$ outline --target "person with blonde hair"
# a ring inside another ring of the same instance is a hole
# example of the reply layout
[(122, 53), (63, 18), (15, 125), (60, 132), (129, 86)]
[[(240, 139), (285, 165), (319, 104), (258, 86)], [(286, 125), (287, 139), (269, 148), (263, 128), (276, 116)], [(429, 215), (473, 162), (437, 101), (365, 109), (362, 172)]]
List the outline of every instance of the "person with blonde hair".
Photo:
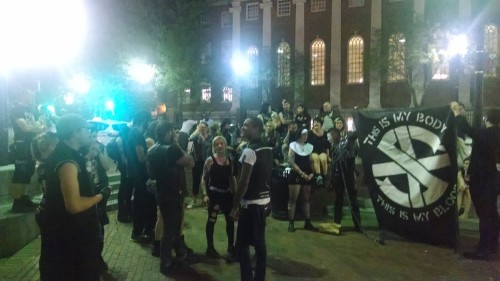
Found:
[(207, 246), (206, 255), (211, 258), (219, 258), (220, 256), (214, 246), (213, 238), (215, 225), (219, 211), (224, 214), (226, 222), (226, 232), (228, 239), (228, 245), (227, 250), (228, 256), (228, 260), (235, 260), (234, 235), (234, 221), (230, 216), (230, 212), (233, 206), (233, 198), (236, 182), (233, 170), (232, 162), (227, 153), (227, 142), (223, 136), (216, 136), (212, 142), (212, 155), (207, 158), (205, 162), (202, 180), (202, 188), (204, 196), (203, 200), (208, 206), (208, 217), (206, 225), (206, 232)]

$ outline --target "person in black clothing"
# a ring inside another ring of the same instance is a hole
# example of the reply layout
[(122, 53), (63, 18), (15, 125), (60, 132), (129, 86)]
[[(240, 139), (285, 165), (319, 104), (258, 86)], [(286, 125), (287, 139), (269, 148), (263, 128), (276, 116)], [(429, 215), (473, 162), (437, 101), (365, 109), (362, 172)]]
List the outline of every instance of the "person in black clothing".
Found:
[[(240, 262), (240, 272), (242, 281), (255, 280), (265, 280), (267, 257), (267, 253), (265, 237), (266, 215), (266, 205), (270, 203), (270, 192), (273, 152), (271, 147), (267, 147), (261, 137), (263, 130), (263, 125), (261, 120), (255, 117), (253, 118), (247, 118), (244, 122), (241, 130), (244, 138), (248, 139), (248, 147), (243, 150), (240, 160), (241, 165), (241, 172), (233, 202), (233, 208), (231, 212), (231, 216), (235, 221), (239, 220), (237, 231), (236, 246), (237, 255)], [(250, 244), (254, 246), (256, 255), (256, 259), (255, 274), (252, 274), (252, 266), (250, 258), (249, 249)]]
[(302, 193), (303, 203), (303, 211), (305, 219), (304, 229), (312, 231), (318, 231), (312, 224), (310, 218), (310, 203), (309, 201), (312, 181), (314, 174), (311, 168), (310, 158), (314, 148), (310, 143), (306, 143), (308, 138), (308, 130), (304, 128), (298, 134), (297, 141), (290, 143), (289, 156), (289, 164), (292, 169), (288, 179), (289, 193), (288, 212), (289, 216), (289, 220), (288, 232), (295, 232), (295, 228), (294, 224), (296, 204), (299, 194)]
[(130, 131), (128, 139), (128, 150), (127, 159), (129, 174), (132, 180), (134, 189), (133, 212), (133, 226), (131, 238), (133, 242), (149, 242), (153, 240), (156, 221), (156, 200), (154, 195), (147, 190), (146, 183), (148, 179), (148, 175), (146, 165), (146, 159), (147, 147), (144, 135), (149, 124), (150, 114), (147, 112), (139, 112), (133, 120), (133, 125)]
[(35, 162), (30, 148), (32, 140), (37, 134), (42, 133), (44, 129), (42, 125), (36, 122), (34, 115), (34, 103), (35, 93), (31, 91), (27, 91), (20, 96), (19, 102), (11, 111), (11, 122), (14, 133), (14, 143), (13, 145), (15, 170), (9, 188), (9, 192), (13, 199), (12, 212), (29, 212), (35, 210), (37, 205), (30, 200), (26, 193), (26, 187), (30, 184), (31, 179), (35, 172)]
[(322, 186), (324, 180), (326, 180), (328, 168), (330, 145), (328, 141), (327, 134), (322, 128), (323, 122), (320, 118), (316, 117), (313, 121), (313, 127), (309, 134), (308, 141), (313, 147), (313, 152), (311, 155), (311, 160), (315, 174), (316, 182), (317, 186)]
[(455, 114), (458, 128), (473, 139), (473, 144), (470, 159), (469, 174), (470, 172), (470, 185), (469, 187), (472, 201), (479, 219), (479, 226), (480, 240), (476, 248), (473, 252), (465, 252), (464, 257), (474, 259), (489, 260), (498, 250), (498, 242), (500, 226), (500, 220), (497, 208), (498, 184), (499, 172), (496, 166), (500, 164), (500, 110), (496, 109), (492, 109), (487, 112), (485, 123), (485, 128), (475, 128), (471, 127), (459, 109), (457, 102), (452, 102), (451, 108)]
[(344, 203), (344, 192), (347, 192), (355, 229), (358, 232), (362, 232), (361, 220), (358, 201), (357, 203), (357, 192), (355, 184), (355, 162), (357, 143), (357, 134), (354, 132), (345, 132), (344, 127), (339, 125), (343, 121), (339, 118), (336, 118), (334, 123), (337, 123), (335, 128), (330, 131), (332, 143), (333, 142), (331, 151), (332, 155), (332, 177), (333, 187), (335, 191), (334, 216), (334, 222), (340, 228), (342, 217), (342, 211)]
[[(87, 169), (90, 173), (91, 178), (94, 184), (95, 191), (97, 192), (103, 188), (110, 188), (107, 173), (110, 167), (109, 161), (104, 146), (96, 140), (94, 140), (90, 147), (86, 148)], [(109, 218), (107, 214), (107, 200), (102, 200), (97, 205), (97, 213), (101, 228), (101, 236), (99, 248), (100, 256), (100, 271), (105, 273), (108, 269), (108, 264), (103, 260), (102, 254), (104, 247), (104, 225), (109, 225)]]
[(233, 200), (233, 195), (235, 190), (236, 182), (234, 175), (232, 162), (229, 157), (228, 153), (226, 140), (221, 136), (214, 137), (212, 148), (212, 155), (205, 161), (203, 178), (202, 179), (202, 185), (204, 196), (204, 200), (208, 205), (208, 217), (206, 225), (206, 233), (207, 245), (206, 256), (213, 258), (219, 258), (220, 256), (214, 246), (213, 236), (219, 210), (224, 214), (226, 221), (226, 232), (228, 239), (228, 245), (227, 250), (228, 256), (228, 260), (234, 260), (235, 255), (234, 242), (234, 222), (229, 215), (232, 208)]
[(129, 153), (128, 144), (128, 137), (130, 132), (130, 128), (128, 125), (123, 127), (120, 131), (116, 141), (117, 141), (118, 149), (120, 153), (119, 161), (117, 161), (117, 167), (120, 173), (120, 184), (118, 192), (118, 211), (117, 218), (119, 222), (126, 223), (131, 223), (133, 220), (132, 196), (133, 194), (133, 183), (130, 177), (128, 167), (127, 154)]
[(156, 180), (156, 196), (164, 224), (164, 231), (161, 243), (160, 264), (160, 270), (163, 274), (168, 275), (174, 273), (178, 269), (180, 264), (175, 262), (172, 256), (172, 250), (174, 249), (180, 261), (185, 260), (188, 254), (186, 249), (183, 245), (181, 237), (181, 228), (183, 212), (184, 191), (185, 181), (183, 172), (185, 167), (193, 168), (194, 164), (193, 158), (180, 149), (174, 140), (174, 125), (161, 120), (156, 127), (156, 133), (158, 142), (149, 149), (147, 153), (148, 163), (148, 170), (150, 178)]
[(43, 230), (41, 233), (42, 239), (45, 243), (41, 250), (40, 259), (40, 277), (42, 281), (47, 280), (53, 281), (62, 280), (100, 280), (99, 273), (101, 227), (97, 215), (96, 203), (109, 198), (110, 191), (107, 187), (102, 189), (96, 194), (90, 175), (86, 168), (86, 161), (79, 151), (83, 147), (90, 145), (92, 139), (86, 120), (77, 114), (68, 114), (61, 117), (56, 127), (60, 141), (46, 161), (46, 189), (44, 210), (37, 215)]
[(198, 124), (197, 128), (191, 135), (189, 139), (191, 141), (193, 141), (193, 154), (195, 165), (192, 170), (193, 183), (192, 188), (192, 192), (193, 200), (188, 204), (187, 209), (195, 208), (201, 182), (201, 178), (203, 173), (203, 166), (206, 159), (211, 153), (211, 141), (212, 137), (209, 133), (208, 123), (202, 121)]
[(297, 124), (299, 131), (300, 131), (305, 128), (309, 130), (311, 126), (311, 116), (303, 103), (297, 105), (296, 112), (294, 119)]
[(270, 104), (266, 102), (261, 105), (261, 108), (257, 117), (265, 124), (270, 121), (272, 121), (271, 115), (272, 113), (272, 109)]

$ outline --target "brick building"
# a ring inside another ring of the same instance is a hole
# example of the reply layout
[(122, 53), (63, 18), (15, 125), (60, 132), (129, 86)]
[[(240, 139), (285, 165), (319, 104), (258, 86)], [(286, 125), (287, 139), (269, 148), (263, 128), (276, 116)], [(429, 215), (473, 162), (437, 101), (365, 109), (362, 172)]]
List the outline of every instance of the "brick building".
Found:
[[(500, 106), (500, 94), (497, 53), (499, 49), (498, 32), (500, 25), (500, 0), (279, 0), (235, 0), (231, 1), (209, 1), (203, 20), (205, 50), (201, 58), (216, 64), (218, 70), (202, 87), (202, 102), (209, 103), (213, 109), (222, 111), (242, 109), (257, 110), (263, 101), (269, 101), (276, 108), (284, 97), (296, 103), (303, 101), (308, 108), (317, 109), (326, 99), (342, 108), (348, 109), (355, 106), (375, 108), (408, 107), (415, 104), (411, 94), (412, 89), (404, 78), (412, 77), (417, 94), (415, 101), (424, 106), (446, 104), (452, 100), (460, 100), (469, 107), (474, 95), (475, 70), (480, 67), (474, 66), (476, 58), (482, 57), (481, 67), (484, 71), (484, 106)], [(410, 75), (404, 57), (413, 55), (406, 48), (415, 37), (417, 22), (431, 23), (429, 30), (435, 43), (428, 51), (431, 61), (424, 68), (421, 64), (412, 68)], [(466, 54), (454, 55), (447, 54), (452, 37), (465, 33), (469, 41)], [(244, 57), (251, 68), (243, 75), (238, 75), (231, 65), (240, 71), (245, 68), (245, 60), (233, 61), (236, 56)], [(184, 110), (191, 108), (188, 90), (184, 99)], [(391, 61), (375, 63), (378, 49), (380, 58)], [(484, 50), (486, 55), (475, 54), (480, 50)]]

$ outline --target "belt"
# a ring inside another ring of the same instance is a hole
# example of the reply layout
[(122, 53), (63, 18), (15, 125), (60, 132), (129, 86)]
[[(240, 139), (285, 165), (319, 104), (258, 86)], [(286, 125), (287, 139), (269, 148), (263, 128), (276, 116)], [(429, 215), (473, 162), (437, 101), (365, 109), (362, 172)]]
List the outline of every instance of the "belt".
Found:
[(241, 208), (245, 208), (244, 209), (248, 208), (249, 205), (258, 205), (262, 206), (266, 205), (270, 203), (270, 198), (262, 198), (264, 199), (247, 200), (243, 200), (240, 202)]
[(211, 186), (210, 185), (209, 190), (220, 193), (228, 193), (232, 191), (229, 189), (223, 189), (217, 188), (213, 186)]

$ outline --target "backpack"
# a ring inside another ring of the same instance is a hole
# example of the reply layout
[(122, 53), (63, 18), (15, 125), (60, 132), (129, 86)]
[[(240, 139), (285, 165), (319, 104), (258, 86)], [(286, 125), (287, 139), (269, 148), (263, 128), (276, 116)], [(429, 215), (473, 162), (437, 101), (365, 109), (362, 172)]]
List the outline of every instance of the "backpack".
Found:
[(117, 162), (121, 162), (121, 157), (117, 141), (117, 138), (113, 138), (106, 146), (106, 149), (108, 157), (114, 161)]

